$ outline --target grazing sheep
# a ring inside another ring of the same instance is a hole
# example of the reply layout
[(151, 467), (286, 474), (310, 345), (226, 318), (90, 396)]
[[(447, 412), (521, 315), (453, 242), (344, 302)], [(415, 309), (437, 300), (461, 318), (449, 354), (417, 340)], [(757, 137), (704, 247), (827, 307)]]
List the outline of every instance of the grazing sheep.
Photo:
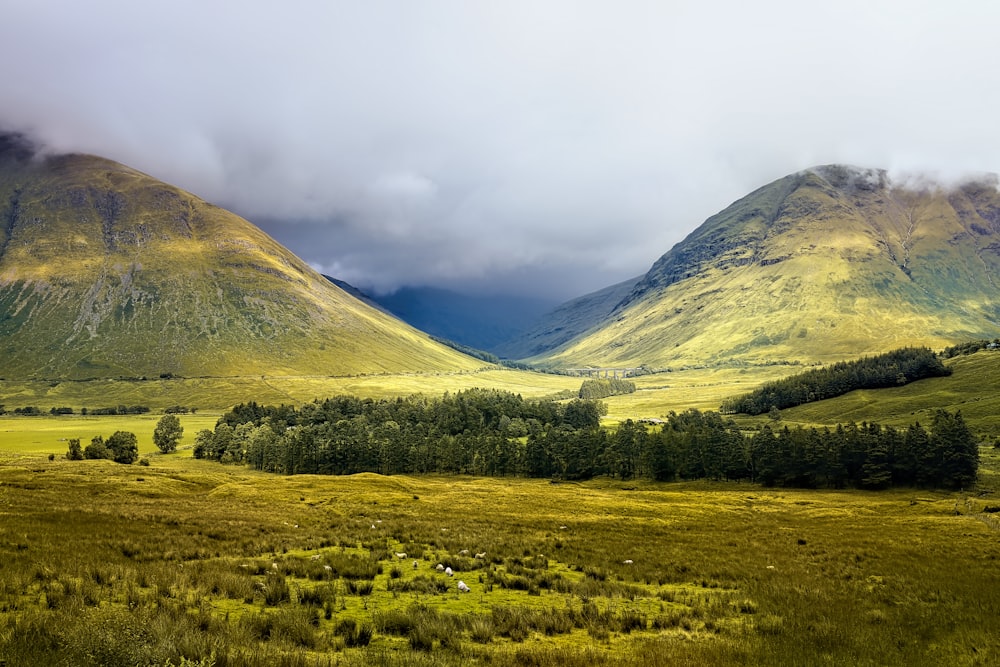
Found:
[(317, 561), (321, 559), (321, 555), (320, 554), (317, 554), (310, 557), (312, 561)]
[(439, 563), (436, 567), (436, 570), (440, 572), (442, 572), (445, 570), (445, 566), (444, 565)]
[(407, 554), (404, 552), (394, 552), (394, 556), (399, 559), (402, 560), (407, 558)]
[(468, 549), (463, 549), (457, 553), (460, 555), (465, 556), (466, 556), (470, 553)]
[(471, 590), (465, 583), (465, 582), (460, 580), (457, 585), (458, 590), (465, 593), (471, 592)]
[(453, 572), (452, 568), (448, 567), (446, 568), (445, 569), (445, 574), (450, 577), (453, 576), (454, 572)]
[(333, 569), (332, 566), (328, 565), (325, 565), (324, 568), (325, 571), (329, 573), (332, 573)]
[(476, 559), (485, 559), (486, 555), (486, 552), (482, 552), (480, 553), (476, 553), (475, 556)]
[(633, 560), (631, 559), (627, 559), (622, 562), (627, 565), (631, 565), (633, 564)]
[(272, 566), (273, 570), (277, 571), (279, 568), (278, 564), (276, 562), (272, 562)]

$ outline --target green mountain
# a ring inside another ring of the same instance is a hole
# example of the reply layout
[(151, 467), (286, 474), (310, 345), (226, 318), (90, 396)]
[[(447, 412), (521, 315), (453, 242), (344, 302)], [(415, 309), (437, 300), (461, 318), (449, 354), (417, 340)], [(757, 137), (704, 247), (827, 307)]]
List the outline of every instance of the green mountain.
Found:
[(37, 156), (19, 135), (0, 135), (0, 378), (78, 379), (127, 376), (345, 375), (367, 373), (469, 370), (483, 364), (429, 339), (426, 335), (345, 293), (246, 220), (121, 164), (88, 155)]
[(712, 217), (662, 257), (598, 325), (577, 336), (531, 355), (530, 362), (556, 367), (757, 364), (781, 361), (826, 362), (913, 345), (940, 347), (973, 338), (992, 338), (1000, 334), (1000, 196), (995, 175), (954, 186), (894, 183), (884, 171), (833, 165), (798, 172), (758, 189)]

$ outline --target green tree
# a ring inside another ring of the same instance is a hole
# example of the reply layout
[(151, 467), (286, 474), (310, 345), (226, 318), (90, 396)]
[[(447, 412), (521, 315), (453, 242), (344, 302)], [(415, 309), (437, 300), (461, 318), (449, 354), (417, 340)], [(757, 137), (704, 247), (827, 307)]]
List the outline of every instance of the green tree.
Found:
[(105, 444), (103, 436), (97, 435), (92, 438), (91, 443), (87, 445), (83, 452), (85, 459), (104, 459), (111, 458), (109, 450)]
[(82, 460), (84, 457), (83, 451), (81, 447), (81, 443), (79, 438), (74, 438), (69, 440), (69, 446), (66, 458), (69, 460)]
[(138, 458), (138, 439), (134, 433), (122, 431), (116, 431), (106, 442), (107, 447), (111, 454), (111, 458), (117, 463), (128, 464), (135, 462)]
[(968, 486), (976, 480), (979, 462), (978, 443), (964, 421), (960, 412), (952, 413), (940, 409), (935, 412), (931, 428), (930, 447), (935, 454), (935, 460), (938, 465), (937, 481), (940, 485), (958, 489)]
[(178, 443), (183, 434), (183, 428), (178, 417), (173, 414), (166, 414), (158, 421), (153, 434), (153, 439), (154, 443), (163, 453), (167, 453), (175, 451)]

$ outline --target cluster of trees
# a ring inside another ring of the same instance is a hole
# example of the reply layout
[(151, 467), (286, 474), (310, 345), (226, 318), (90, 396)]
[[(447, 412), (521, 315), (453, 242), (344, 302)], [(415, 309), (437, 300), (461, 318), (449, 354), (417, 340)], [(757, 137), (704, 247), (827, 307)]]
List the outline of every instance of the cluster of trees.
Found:
[(105, 440), (101, 435), (96, 435), (86, 447), (82, 449), (80, 439), (76, 438), (69, 440), (69, 447), (66, 457), (70, 460), (97, 459), (109, 459), (121, 464), (132, 464), (138, 459), (138, 439), (134, 433), (123, 431), (117, 431)]
[(863, 488), (880, 489), (896, 486), (961, 488), (975, 482), (979, 464), (978, 443), (960, 414), (940, 410), (934, 413), (929, 430), (917, 422), (903, 429), (871, 423), (846, 423), (833, 428), (773, 428), (767, 425), (751, 435), (742, 434), (732, 421), (726, 421), (720, 413), (691, 411), (670, 416), (661, 433), (638, 437), (652, 441), (650, 458), (653, 476), (659, 479), (683, 478), (743, 479), (771, 486), (810, 488)]
[(996, 338), (991, 341), (985, 339), (967, 342), (945, 348), (941, 353), (942, 358), (951, 358), (962, 355), (969, 355), (984, 349), (995, 350), (1000, 349), (1000, 338)]
[(267, 407), (252, 403), (239, 405), (220, 419), (214, 431), (203, 430), (195, 438), (194, 457), (247, 464), (258, 469), (289, 474), (303, 473), (346, 474), (369, 471), (385, 474), (412, 473), (456, 473), (482, 475), (551, 475), (541, 461), (547, 457), (542, 442), (558, 433), (565, 437), (586, 437), (600, 433), (599, 424), (604, 404), (576, 399), (563, 404), (550, 401), (524, 400), (521, 396), (502, 391), (474, 389), (433, 399), (422, 397), (380, 401), (341, 396), (307, 404), (298, 410), (289, 406)]
[[(38, 416), (46, 413), (36, 406), (25, 406), (13, 409), (13, 414), (24, 416)], [(73, 409), (69, 407), (52, 407), (47, 414), (54, 415), (58, 415), (73, 414)], [(5, 415), (7, 412), (4, 405), (0, 405), (0, 415)]]
[[(138, 458), (138, 438), (133, 432), (117, 431), (106, 439), (100, 435), (94, 436), (84, 449), (79, 438), (69, 439), (66, 457), (68, 460), (109, 459), (122, 464), (133, 464)], [(174, 451), (183, 434), (183, 429), (178, 418), (172, 414), (167, 414), (161, 418), (154, 429), (153, 442), (164, 453)]]
[(138, 405), (133, 406), (120, 405), (116, 406), (89, 409), (84, 407), (81, 411), (82, 415), (131, 415), (144, 414), (150, 412), (150, 407)]
[(578, 393), (579, 399), (596, 400), (612, 396), (633, 393), (637, 390), (634, 382), (614, 377), (616, 378), (608, 378), (590, 379), (584, 380)]
[(837, 396), (859, 389), (871, 389), (891, 387), (926, 378), (946, 376), (951, 374), (934, 352), (924, 347), (901, 349), (875, 356), (848, 362), (839, 362), (823, 368), (810, 370), (779, 380), (770, 382), (751, 392), (725, 401), (720, 408), (721, 412), (728, 414), (743, 413), (753, 415), (763, 414), (775, 409), (782, 409)]
[(604, 404), (578, 399), (563, 403), (523, 400), (520, 396), (494, 390), (472, 390), (435, 399), (421, 397), (379, 401), (342, 396), (308, 404), (299, 410), (289, 406), (268, 407), (252, 403), (239, 405), (220, 419), (214, 431), (203, 430), (196, 436), (194, 456), (285, 474), (351, 474), (361, 472), (388, 474), (439, 473), (584, 479), (605, 475), (622, 479), (647, 478), (664, 481), (704, 479), (752, 481), (774, 486), (885, 488), (894, 485), (962, 488), (974, 481), (978, 470), (978, 445), (959, 413), (937, 412), (928, 430), (916, 423), (903, 430), (876, 424), (845, 424), (832, 429), (774, 428), (768, 425), (749, 435), (718, 412), (689, 411), (670, 415), (660, 430), (628, 420), (612, 433), (598, 426)]

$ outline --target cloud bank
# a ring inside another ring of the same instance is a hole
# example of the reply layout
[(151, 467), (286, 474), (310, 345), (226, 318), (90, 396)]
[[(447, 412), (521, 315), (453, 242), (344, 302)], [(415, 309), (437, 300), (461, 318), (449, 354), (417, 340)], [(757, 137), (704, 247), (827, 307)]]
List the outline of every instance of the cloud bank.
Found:
[(985, 2), (840, 2), (823, 6), (774, 0), (755, 3), (552, 0), (388, 2), (162, 2), (14, 0), (5, 4), (0, 29), (0, 57), (7, 65), (0, 81), (0, 126), (28, 132), (52, 150), (91, 152), (124, 162), (242, 214), (321, 270), (363, 287), (385, 291), (404, 284), (570, 298), (640, 274), (706, 218), (756, 187), (814, 164), (842, 162), (897, 172), (1000, 172), (1000, 136), (994, 114), (1000, 100), (1000, 42), (993, 34), (1000, 10)]

